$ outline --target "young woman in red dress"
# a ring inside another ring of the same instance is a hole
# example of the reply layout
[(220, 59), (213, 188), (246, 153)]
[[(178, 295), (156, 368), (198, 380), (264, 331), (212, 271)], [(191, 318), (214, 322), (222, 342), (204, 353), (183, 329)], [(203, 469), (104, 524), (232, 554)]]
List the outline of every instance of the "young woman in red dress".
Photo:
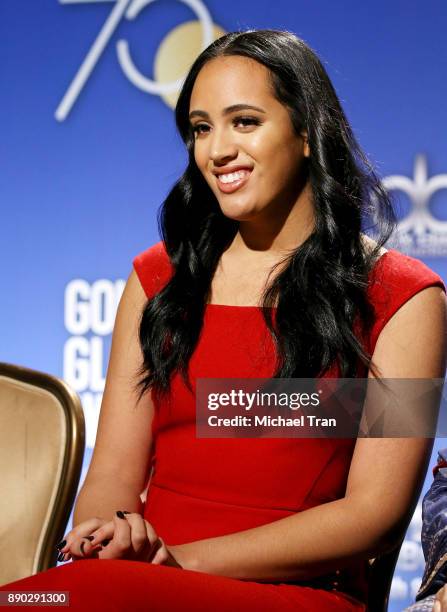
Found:
[[(68, 590), (74, 610), (91, 606), (108, 610), (248, 610), (265, 611), (364, 610), (367, 597), (367, 560), (391, 549), (401, 538), (416, 503), (433, 442), (427, 438), (365, 439), (208, 439), (195, 437), (195, 391), (197, 378), (330, 377), (440, 378), (445, 370), (446, 304), (443, 281), (423, 263), (384, 246), (394, 222), (389, 200), (354, 137), (327, 74), (311, 48), (289, 32), (266, 30), (227, 34), (208, 47), (194, 63), (183, 86), (176, 109), (176, 122), (189, 154), (188, 167), (163, 204), (160, 222), (163, 240), (136, 257), (118, 309), (95, 449), (89, 470), (75, 506), (74, 526), (60, 545), (62, 559), (75, 561), (2, 587), (6, 590)], [(386, 220), (376, 243), (361, 231), (373, 207)], [(151, 475), (145, 502), (139, 498)]]

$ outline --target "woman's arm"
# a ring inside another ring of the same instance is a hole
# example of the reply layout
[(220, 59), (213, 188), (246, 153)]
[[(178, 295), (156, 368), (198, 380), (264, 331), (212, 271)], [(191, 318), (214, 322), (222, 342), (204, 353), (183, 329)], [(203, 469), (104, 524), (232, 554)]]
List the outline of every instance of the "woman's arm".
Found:
[(140, 512), (142, 508), (140, 495), (144, 488), (148, 474), (151, 445), (151, 427), (154, 407), (148, 393), (139, 402), (135, 391), (136, 373), (141, 364), (142, 357), (138, 339), (138, 328), (142, 309), (147, 299), (135, 272), (133, 270), (126, 284), (117, 312), (112, 339), (111, 350), (94, 451), (86, 478), (75, 504), (73, 524), (75, 526), (87, 519), (98, 517), (109, 520), (115, 515), (116, 510), (124, 509), (133, 512)]
[[(351, 464), (345, 497), (256, 528), (228, 535), (167, 548), (183, 568), (242, 579), (263, 581), (303, 580), (335, 570), (352, 561), (374, 557), (394, 547), (402, 538), (417, 501), (431, 451), (433, 440), (420, 438), (362, 438), (357, 441)], [(431, 287), (421, 291), (404, 304), (386, 324), (377, 342), (373, 358), (383, 378), (443, 378), (445, 373), (447, 316), (445, 293), (438, 287)]]

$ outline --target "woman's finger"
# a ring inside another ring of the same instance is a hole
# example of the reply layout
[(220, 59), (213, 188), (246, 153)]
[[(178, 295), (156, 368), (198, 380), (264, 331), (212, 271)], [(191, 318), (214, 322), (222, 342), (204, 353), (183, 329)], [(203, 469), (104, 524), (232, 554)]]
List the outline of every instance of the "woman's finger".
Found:
[(159, 538), (155, 530), (151, 524), (146, 520), (144, 520), (146, 530), (148, 538), (150, 541), (152, 546), (156, 543)]
[[(89, 558), (102, 546), (102, 542), (104, 539), (113, 537), (114, 529), (113, 522), (111, 521), (106, 523), (99, 528), (100, 532), (103, 536), (102, 540), (95, 541), (95, 537), (93, 534), (85, 535), (74, 540), (68, 552), (81, 558)], [(98, 533), (97, 529), (92, 533)]]
[[(113, 520), (112, 520), (102, 525), (97, 529), (91, 532), (90, 537), (88, 545), (92, 548), (94, 548), (99, 545), (106, 546), (111, 539), (113, 538), (115, 529), (115, 524)], [(88, 549), (87, 544), (84, 548)]]
[(142, 558), (143, 561), (149, 562), (153, 559), (154, 555), (158, 549), (159, 543), (159, 539), (157, 534), (152, 526), (148, 521), (144, 520), (144, 523), (147, 535), (148, 543), (148, 548), (144, 551), (144, 555)]
[(169, 553), (163, 540), (159, 537), (154, 547), (154, 553), (150, 559), (151, 564), (160, 565), (167, 562), (169, 558)]
[(90, 543), (88, 537), (79, 538), (73, 542), (69, 550), (65, 555), (70, 554), (72, 558), (76, 557), (80, 559), (87, 558), (91, 557), (95, 550), (96, 550), (100, 547), (91, 547)]
[(99, 528), (102, 524), (106, 523), (105, 519), (98, 517), (94, 517), (82, 522), (65, 535), (62, 541), (56, 546), (60, 553), (66, 553), (68, 552), (80, 555), (80, 548), (79, 548), (83, 538), (89, 536), (91, 532)]
[(104, 518), (98, 517), (94, 517), (85, 521), (84, 521), (71, 529), (68, 533), (64, 535), (63, 540), (56, 545), (56, 547), (61, 553), (65, 552), (69, 548), (71, 544), (76, 538), (84, 536), (89, 535), (91, 531), (97, 528), (101, 525), (106, 522)]
[(113, 519), (114, 530), (113, 537), (107, 545), (108, 546), (103, 547), (99, 554), (99, 559), (110, 559), (125, 558), (132, 546), (131, 537), (131, 529), (130, 525), (126, 519), (115, 515)]
[(138, 559), (147, 559), (148, 556), (157, 537), (153, 529), (143, 518), (139, 513), (126, 513), (125, 517), (131, 528), (131, 541), (133, 552), (133, 558)]

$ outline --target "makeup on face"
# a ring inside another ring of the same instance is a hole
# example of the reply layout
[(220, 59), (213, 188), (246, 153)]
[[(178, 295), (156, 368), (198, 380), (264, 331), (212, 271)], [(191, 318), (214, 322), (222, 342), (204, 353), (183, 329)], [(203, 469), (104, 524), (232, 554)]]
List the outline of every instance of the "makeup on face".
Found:
[(238, 220), (248, 220), (260, 215), (273, 215), (272, 207), (282, 206), (290, 209), (297, 199), (302, 187), (298, 185), (298, 177), (306, 152), (304, 138), (296, 135), (288, 109), (273, 94), (269, 73), (266, 67), (249, 58), (238, 56), (223, 56), (210, 61), (202, 68), (197, 77), (191, 94), (189, 119), (194, 137), (194, 156), (196, 163), (226, 216)]

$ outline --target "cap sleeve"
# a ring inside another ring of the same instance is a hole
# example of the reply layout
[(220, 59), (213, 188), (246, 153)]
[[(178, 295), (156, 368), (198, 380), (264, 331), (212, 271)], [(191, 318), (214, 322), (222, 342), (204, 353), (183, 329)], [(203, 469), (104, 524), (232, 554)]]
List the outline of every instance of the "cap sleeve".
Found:
[(160, 241), (138, 255), (133, 260), (133, 266), (147, 297), (151, 298), (160, 291), (168, 282), (172, 274), (173, 269), (164, 245), (163, 241)]
[(381, 256), (371, 274), (368, 294), (375, 311), (375, 321), (369, 337), (369, 348), (372, 355), (379, 335), (386, 324), (401, 306), (420, 291), (431, 286), (438, 286), (445, 292), (446, 288), (442, 278), (425, 264), (419, 260), (401, 253), (393, 249), (389, 249), (385, 254)]

